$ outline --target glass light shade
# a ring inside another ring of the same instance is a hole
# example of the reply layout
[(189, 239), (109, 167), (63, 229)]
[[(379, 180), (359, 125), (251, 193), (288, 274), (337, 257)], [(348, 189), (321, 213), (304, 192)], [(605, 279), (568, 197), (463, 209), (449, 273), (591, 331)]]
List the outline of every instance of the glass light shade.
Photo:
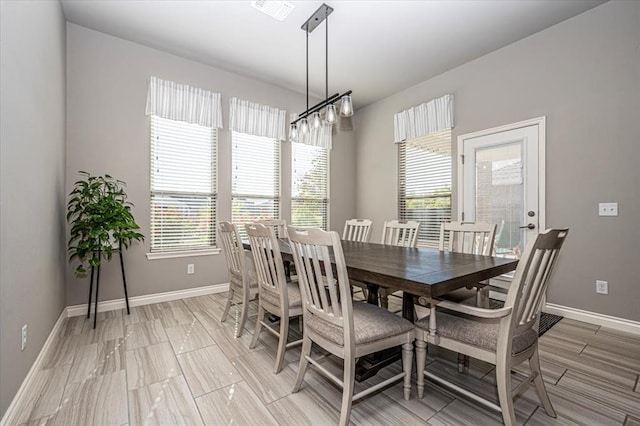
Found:
[(332, 124), (336, 122), (337, 120), (337, 114), (335, 105), (331, 104), (329, 104), (326, 109), (326, 117), (325, 117), (327, 122)]
[(346, 95), (342, 97), (341, 102), (340, 111), (340, 115), (344, 117), (349, 117), (353, 115), (353, 107), (352, 100), (350, 95)]
[(291, 124), (290, 128), (289, 135), (290, 140), (295, 141), (297, 141), (298, 136), (298, 132), (296, 124)]
[(316, 129), (320, 128), (321, 124), (321, 118), (319, 112), (314, 112), (311, 119), (311, 124), (314, 129)]
[(309, 132), (309, 126), (308, 122), (306, 118), (302, 118), (304, 119), (300, 120), (300, 126), (299, 124), (300, 129), (299, 129), (301, 134), (305, 134)]

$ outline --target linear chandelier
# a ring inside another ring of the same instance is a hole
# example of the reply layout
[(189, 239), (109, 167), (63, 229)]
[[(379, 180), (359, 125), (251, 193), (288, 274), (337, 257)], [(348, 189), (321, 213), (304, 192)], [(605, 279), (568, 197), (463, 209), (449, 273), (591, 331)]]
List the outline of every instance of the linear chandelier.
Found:
[[(331, 125), (337, 122), (337, 113), (335, 103), (339, 100), (341, 100), (339, 111), (340, 116), (349, 117), (353, 115), (353, 105), (351, 97), (352, 90), (350, 90), (342, 94), (339, 93), (329, 96), (328, 91), (328, 16), (333, 12), (333, 8), (323, 3), (300, 28), (306, 32), (306, 110), (298, 115), (296, 119), (291, 122), (289, 135), (292, 141), (297, 141), (299, 136), (308, 133), (313, 129), (318, 129), (323, 125), (323, 121)], [(309, 34), (324, 21), (326, 29), (325, 46), (325, 100), (309, 108)], [(324, 119), (320, 116), (323, 111)]]

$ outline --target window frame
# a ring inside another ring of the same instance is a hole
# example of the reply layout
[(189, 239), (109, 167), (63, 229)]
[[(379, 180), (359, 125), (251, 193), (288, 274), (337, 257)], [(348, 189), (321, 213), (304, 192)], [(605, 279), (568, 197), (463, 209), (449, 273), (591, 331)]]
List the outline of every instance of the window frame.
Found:
[(327, 230), (331, 229), (330, 209), (331, 179), (330, 180), (331, 172), (331, 149), (327, 148), (311, 146), (313, 145), (300, 144), (320, 149), (324, 149), (326, 154), (326, 193), (324, 198), (298, 197), (294, 196), (294, 186), (295, 182), (294, 175), (294, 145), (297, 142), (291, 142), (291, 181), (290, 188), (291, 192), (290, 203), (290, 208), (291, 224), (295, 226), (309, 226), (307, 225), (296, 225), (293, 220), (294, 201), (303, 201), (307, 200), (314, 201), (318, 201), (324, 204), (324, 208), (325, 212), (323, 220), (325, 225), (322, 229)]

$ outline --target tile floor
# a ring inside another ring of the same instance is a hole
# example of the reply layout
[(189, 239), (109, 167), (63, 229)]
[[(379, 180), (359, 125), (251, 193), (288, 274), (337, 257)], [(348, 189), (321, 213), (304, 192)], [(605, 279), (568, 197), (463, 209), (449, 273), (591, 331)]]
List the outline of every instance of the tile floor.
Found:
[[(291, 394), (300, 351), (299, 347), (288, 350), (283, 371), (278, 376), (272, 373), (277, 341), (271, 334), (263, 332), (257, 347), (248, 349), (255, 321), (256, 303), (252, 303), (252, 315), (241, 338), (233, 338), (237, 319), (234, 307), (226, 323), (219, 323), (227, 294), (217, 294), (132, 308), (130, 316), (122, 311), (99, 313), (97, 330), (92, 329), (93, 322), (81, 317), (67, 318), (20, 408), (15, 424), (42, 425), (220, 425), (226, 424), (267, 425), (330, 425), (338, 422), (341, 391), (310, 368), (300, 393)], [(515, 404), (518, 423), (532, 425), (640, 425), (640, 337), (564, 318), (540, 339), (543, 376), (559, 418), (549, 418), (538, 404), (535, 393), (531, 388), (519, 396)], [(414, 386), (411, 400), (403, 401), (401, 384), (397, 383), (354, 404), (351, 419), (354, 424), (501, 425), (501, 416), (429, 383), (423, 400), (416, 399)], [(431, 350), (428, 367), (486, 397), (495, 399), (494, 376), (490, 365), (473, 361), (468, 375), (457, 374), (454, 354)], [(340, 360), (314, 350), (329, 371), (340, 372)], [(400, 370), (399, 362), (381, 371), (371, 382), (380, 381)], [(291, 334), (297, 334), (297, 325), (294, 321)]]

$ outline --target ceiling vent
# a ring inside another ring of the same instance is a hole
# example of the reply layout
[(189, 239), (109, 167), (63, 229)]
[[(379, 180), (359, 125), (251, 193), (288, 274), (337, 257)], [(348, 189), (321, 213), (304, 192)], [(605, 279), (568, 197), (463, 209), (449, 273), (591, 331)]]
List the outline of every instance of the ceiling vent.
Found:
[(284, 21), (284, 20), (294, 8), (295, 6), (289, 2), (283, 1), (257, 0), (251, 1), (251, 6), (264, 13), (280, 21)]

